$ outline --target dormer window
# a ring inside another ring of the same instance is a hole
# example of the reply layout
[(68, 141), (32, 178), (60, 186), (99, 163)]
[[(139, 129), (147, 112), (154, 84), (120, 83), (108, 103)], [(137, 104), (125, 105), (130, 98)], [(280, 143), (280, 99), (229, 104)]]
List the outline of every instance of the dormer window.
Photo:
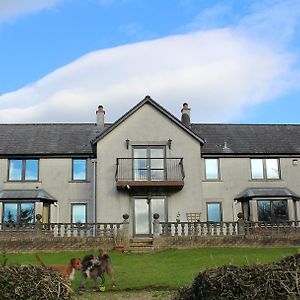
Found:
[(39, 161), (36, 159), (12, 159), (10, 160), (9, 161), (9, 165), (8, 180), (11, 181), (38, 181), (39, 173)]

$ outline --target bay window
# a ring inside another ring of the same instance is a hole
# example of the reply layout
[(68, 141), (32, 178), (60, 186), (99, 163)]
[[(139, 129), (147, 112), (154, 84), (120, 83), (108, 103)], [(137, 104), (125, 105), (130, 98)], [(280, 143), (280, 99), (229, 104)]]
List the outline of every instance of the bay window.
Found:
[(18, 203), (14, 203), (6, 202), (4, 203), (3, 204), (3, 223), (8, 224), (20, 223), (27, 224), (34, 223), (35, 213), (34, 207), (34, 203), (26, 202)]
[(288, 211), (287, 200), (259, 200), (257, 201), (258, 213), (258, 220), (261, 221), (270, 222), (274, 222), (272, 223), (287, 221), (288, 219)]

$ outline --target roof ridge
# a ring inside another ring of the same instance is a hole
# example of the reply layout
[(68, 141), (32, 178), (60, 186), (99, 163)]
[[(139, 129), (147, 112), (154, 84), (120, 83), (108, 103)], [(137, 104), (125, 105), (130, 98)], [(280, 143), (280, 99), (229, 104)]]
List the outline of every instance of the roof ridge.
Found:
[(264, 123), (191, 123), (192, 127), (194, 125), (210, 125), (214, 126), (218, 125), (231, 126), (300, 126), (300, 123)]

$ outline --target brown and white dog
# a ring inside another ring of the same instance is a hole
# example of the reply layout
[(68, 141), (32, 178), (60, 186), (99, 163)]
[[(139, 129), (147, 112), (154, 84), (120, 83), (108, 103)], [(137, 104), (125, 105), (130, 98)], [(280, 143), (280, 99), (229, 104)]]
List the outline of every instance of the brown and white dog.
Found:
[(66, 265), (56, 265), (46, 266), (38, 255), (35, 255), (36, 258), (40, 265), (45, 268), (52, 270), (58, 271), (62, 273), (67, 279), (71, 281), (74, 280), (76, 270), (81, 270), (82, 266), (82, 264), (80, 258), (72, 258), (68, 264)]
[(84, 290), (85, 289), (85, 285), (87, 278), (92, 278), (94, 285), (93, 283), (93, 288), (97, 290), (97, 278), (99, 277), (101, 281), (101, 285), (103, 285), (105, 281), (105, 279), (104, 274), (107, 273), (110, 277), (112, 281), (113, 287), (115, 286), (115, 280), (111, 261), (109, 255), (105, 252), (103, 252), (100, 248), (98, 256), (91, 255), (87, 255), (83, 258), (82, 263), (81, 276), (82, 274), (80, 285), (78, 289), (78, 291)]

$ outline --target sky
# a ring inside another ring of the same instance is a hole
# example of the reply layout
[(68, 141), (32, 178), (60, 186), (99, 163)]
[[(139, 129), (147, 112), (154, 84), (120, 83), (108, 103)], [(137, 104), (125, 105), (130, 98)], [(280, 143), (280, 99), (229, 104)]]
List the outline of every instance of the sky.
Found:
[(106, 122), (113, 122), (148, 95), (179, 119), (183, 102), (189, 103), (192, 122), (235, 123), (300, 123), (300, 0), (128, 0), (0, 0), (0, 123), (81, 122), (96, 122), (95, 112), (99, 104), (104, 105)]

